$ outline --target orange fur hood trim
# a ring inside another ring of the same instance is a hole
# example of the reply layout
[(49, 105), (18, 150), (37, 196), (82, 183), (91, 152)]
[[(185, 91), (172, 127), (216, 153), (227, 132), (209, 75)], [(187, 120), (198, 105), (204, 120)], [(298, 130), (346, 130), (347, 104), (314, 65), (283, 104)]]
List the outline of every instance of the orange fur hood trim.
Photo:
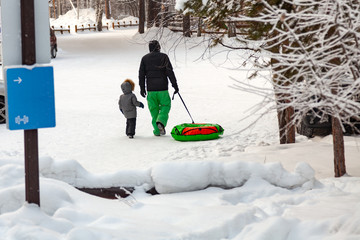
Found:
[(127, 79), (123, 82), (129, 82), (131, 85), (132, 92), (133, 90), (134, 92), (135, 84), (131, 79)]

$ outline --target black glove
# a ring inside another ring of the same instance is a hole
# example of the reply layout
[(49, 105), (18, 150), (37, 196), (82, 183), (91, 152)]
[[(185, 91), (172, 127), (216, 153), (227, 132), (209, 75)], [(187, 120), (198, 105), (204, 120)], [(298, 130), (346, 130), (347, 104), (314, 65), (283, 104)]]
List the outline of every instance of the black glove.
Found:
[(176, 90), (174, 91), (174, 95), (178, 93), (179, 92), (179, 88), (177, 86), (173, 88)]
[(144, 105), (141, 101), (139, 107), (142, 108), (144, 108)]
[(144, 97), (145, 99), (146, 93), (145, 89), (141, 89), (140, 93), (142, 97)]

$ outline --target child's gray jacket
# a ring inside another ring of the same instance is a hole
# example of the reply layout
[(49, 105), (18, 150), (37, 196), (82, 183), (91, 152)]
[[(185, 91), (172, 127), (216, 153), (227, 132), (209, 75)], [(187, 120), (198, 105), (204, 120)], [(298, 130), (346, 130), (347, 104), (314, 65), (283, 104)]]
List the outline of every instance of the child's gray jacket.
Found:
[(137, 112), (136, 107), (140, 107), (140, 103), (141, 102), (137, 101), (136, 95), (132, 92), (132, 88), (130, 83), (129, 82), (125, 82), (121, 84), (121, 88), (124, 94), (121, 95), (118, 104), (119, 104), (119, 108), (127, 119), (132, 118), (136, 118), (137, 116)]

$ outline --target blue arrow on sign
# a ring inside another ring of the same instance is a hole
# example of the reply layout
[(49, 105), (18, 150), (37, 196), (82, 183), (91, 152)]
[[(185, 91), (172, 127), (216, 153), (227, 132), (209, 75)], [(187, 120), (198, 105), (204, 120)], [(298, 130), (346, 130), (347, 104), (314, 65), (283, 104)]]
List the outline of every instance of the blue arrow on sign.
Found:
[(6, 75), (7, 122), (8, 129), (13, 130), (25, 130), (41, 128), (55, 127), (55, 110), (54, 87), (54, 81), (53, 66), (43, 66), (39, 67), (35, 67), (31, 69), (19, 67), (13, 68), (10, 67), (5, 69)]

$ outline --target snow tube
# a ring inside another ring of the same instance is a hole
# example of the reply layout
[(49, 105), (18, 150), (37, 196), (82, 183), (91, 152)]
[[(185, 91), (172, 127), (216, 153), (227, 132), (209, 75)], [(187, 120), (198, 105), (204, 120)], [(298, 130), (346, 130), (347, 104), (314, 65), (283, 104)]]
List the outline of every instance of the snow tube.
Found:
[(184, 123), (173, 127), (173, 128), (171, 132), (172, 137), (176, 140), (179, 141), (198, 141), (215, 139), (219, 138), (219, 136), (223, 134), (224, 130), (220, 125), (216, 124), (203, 123), (203, 124), (188, 123)]

